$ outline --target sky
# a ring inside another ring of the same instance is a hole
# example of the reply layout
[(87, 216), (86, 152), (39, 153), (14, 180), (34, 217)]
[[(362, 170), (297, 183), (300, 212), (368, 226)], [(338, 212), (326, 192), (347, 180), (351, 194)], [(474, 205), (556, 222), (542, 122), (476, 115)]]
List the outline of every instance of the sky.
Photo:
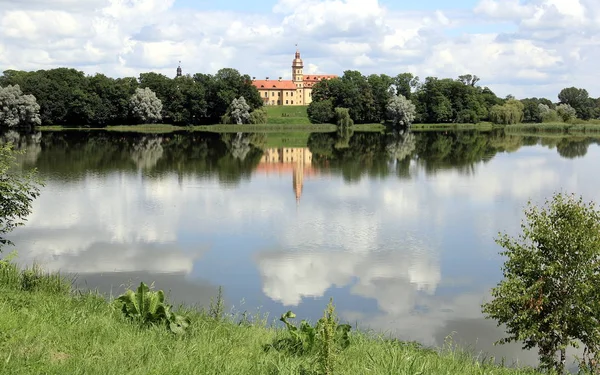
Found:
[(410, 72), (420, 77), (455, 78), (462, 74), (475, 74), (481, 78), (480, 85), (490, 87), (498, 96), (545, 97), (555, 101), (561, 88), (574, 86), (587, 89), (591, 96), (600, 97), (600, 82), (596, 78), (596, 63), (600, 58), (600, 7), (595, 6), (598, 0), (324, 0), (64, 0), (0, 0), (0, 70), (14, 69), (30, 70), (72, 67), (90, 74), (101, 73), (112, 77), (137, 76), (143, 72), (153, 71), (173, 76), (180, 60), (184, 73), (215, 73), (219, 68), (230, 67), (256, 78), (275, 77), (291, 78), (291, 64), (297, 43), (305, 65), (305, 73), (340, 74), (347, 70), (358, 70), (365, 74), (396, 74)]

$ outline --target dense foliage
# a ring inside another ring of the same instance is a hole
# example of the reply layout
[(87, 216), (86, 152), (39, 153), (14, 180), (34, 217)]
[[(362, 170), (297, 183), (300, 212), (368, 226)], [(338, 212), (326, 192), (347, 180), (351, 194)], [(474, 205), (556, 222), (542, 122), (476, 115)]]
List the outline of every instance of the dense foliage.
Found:
[(484, 313), (506, 327), (508, 336), (499, 342), (520, 341), (526, 349), (538, 348), (541, 366), (563, 374), (565, 368), (566, 348), (579, 342), (597, 359), (600, 342), (599, 320), (600, 316), (600, 276), (598, 272), (600, 256), (600, 213), (592, 203), (584, 203), (582, 199), (558, 193), (541, 209), (530, 202), (525, 212), (526, 221), (521, 225), (522, 232), (516, 239), (504, 234), (496, 240), (505, 250), (502, 254), (508, 258), (503, 267), (504, 278), (492, 292), (493, 300), (483, 305)]
[(12, 173), (11, 168), (15, 163), (15, 157), (12, 143), (4, 144), (0, 144), (0, 252), (3, 245), (12, 244), (12, 242), (3, 236), (19, 226), (23, 225), (28, 215), (30, 214), (33, 201), (39, 194), (39, 186), (40, 182), (36, 179), (35, 171), (25, 174), (20, 174)]
[(41, 124), (39, 113), (40, 106), (37, 103), (36, 98), (32, 95), (24, 95), (18, 85), (9, 85), (5, 87), (0, 87), (0, 128), (30, 127)]
[(349, 108), (351, 117), (355, 123), (377, 123), (385, 121), (398, 122), (398, 111), (390, 111), (388, 105), (395, 96), (401, 96), (407, 99), (406, 105), (415, 105), (414, 123), (478, 123), (482, 121), (489, 121), (500, 124), (511, 124), (523, 122), (571, 121), (575, 118), (572, 111), (566, 116), (540, 113), (540, 104), (547, 106), (550, 111), (556, 111), (559, 104), (571, 106), (577, 118), (584, 120), (600, 118), (600, 99), (591, 99), (585, 89), (565, 88), (558, 95), (559, 102), (555, 103), (545, 98), (528, 98), (517, 100), (511, 96), (500, 98), (487, 87), (479, 86), (480, 78), (472, 75), (461, 75), (457, 79), (428, 77), (423, 81), (409, 73), (404, 73), (394, 77), (383, 74), (364, 76), (360, 72), (348, 70), (341, 77), (315, 83), (312, 95), (313, 101), (308, 108), (309, 117), (312, 123), (335, 122), (334, 109), (338, 107)]
[[(27, 100), (31, 94), (39, 106), (39, 119), (43, 125), (101, 126), (138, 123), (144, 121), (156, 122), (160, 119), (165, 123), (178, 125), (201, 124), (217, 124), (226, 112), (234, 99), (243, 96), (251, 111), (262, 106), (261, 99), (249, 76), (240, 74), (237, 70), (228, 68), (221, 69), (215, 75), (203, 74), (188, 75), (172, 78), (152, 72), (140, 74), (139, 78), (129, 77), (114, 79), (101, 74), (86, 76), (83, 72), (65, 68), (26, 72), (7, 69), (0, 78), (0, 87), (5, 87), (18, 85)], [(132, 103), (132, 98), (136, 92), (140, 95), (139, 89), (149, 89), (143, 93), (153, 92), (159, 100)], [(146, 108), (155, 109), (159, 101), (162, 105), (159, 116), (154, 112), (136, 111), (136, 104), (145, 103), (154, 105)]]

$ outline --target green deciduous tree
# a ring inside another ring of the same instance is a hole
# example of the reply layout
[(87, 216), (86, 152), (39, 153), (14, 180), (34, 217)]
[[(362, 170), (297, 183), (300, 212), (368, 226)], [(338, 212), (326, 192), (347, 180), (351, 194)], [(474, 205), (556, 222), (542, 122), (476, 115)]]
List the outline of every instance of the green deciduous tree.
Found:
[(571, 121), (577, 117), (577, 113), (575, 109), (571, 106), (567, 104), (560, 104), (556, 107), (556, 111), (559, 117), (565, 122)]
[(0, 145), (0, 252), (3, 245), (11, 244), (13, 243), (3, 236), (17, 227), (23, 225), (28, 215), (30, 214), (33, 200), (39, 196), (39, 187), (41, 183), (37, 178), (34, 170), (25, 174), (15, 174), (11, 170), (15, 163), (15, 152), (11, 143)]
[(307, 112), (310, 122), (318, 124), (325, 123), (330, 123), (334, 119), (334, 115), (333, 104), (331, 99), (324, 99), (326, 100), (315, 101), (311, 102), (307, 109)]
[(494, 105), (490, 110), (490, 119), (493, 123), (498, 124), (515, 124), (519, 123), (523, 121), (524, 113), (524, 105), (520, 101), (513, 99), (509, 99), (505, 104), (501, 105)]
[(577, 117), (586, 120), (590, 118), (592, 114), (592, 107), (589, 101), (589, 95), (587, 90), (574, 87), (571, 87), (562, 89), (558, 95), (558, 98), (561, 104), (566, 104), (570, 106), (575, 109)]
[(32, 95), (23, 95), (19, 85), (9, 86), (5, 87), (0, 87), (0, 128), (4, 127), (7, 128), (23, 126), (33, 126), (41, 124), (39, 113), (40, 106), (37, 103), (36, 98)]
[(498, 343), (518, 341), (527, 349), (537, 347), (542, 368), (564, 372), (566, 349), (569, 345), (576, 345), (578, 340), (592, 353), (598, 353), (600, 341), (599, 319), (600, 311), (600, 213), (593, 203), (586, 203), (579, 197), (558, 193), (541, 208), (534, 206), (530, 201), (525, 211), (525, 220), (521, 226), (522, 232), (516, 239), (503, 233), (495, 241), (506, 250), (501, 253), (508, 258), (503, 265), (504, 278), (492, 291), (493, 300), (482, 305), (484, 314), (506, 327), (508, 336)]

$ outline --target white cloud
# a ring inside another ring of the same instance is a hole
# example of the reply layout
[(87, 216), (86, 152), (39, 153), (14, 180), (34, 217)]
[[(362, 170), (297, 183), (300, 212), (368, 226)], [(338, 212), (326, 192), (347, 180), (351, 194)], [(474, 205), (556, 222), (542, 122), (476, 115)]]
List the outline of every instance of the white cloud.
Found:
[[(502, 96), (511, 93), (521, 96), (544, 96), (554, 98), (562, 87), (574, 85), (584, 87), (593, 95), (600, 96), (600, 86), (595, 84), (595, 63), (600, 56), (598, 44), (600, 13), (593, 0), (482, 0), (472, 11), (404, 11), (386, 9), (378, 0), (312, 0), (308, 1), (280, 0), (271, 13), (250, 15), (228, 11), (182, 10), (174, 7), (175, 1), (151, 0), (126, 1), (102, 0), (79, 2), (65, 0), (20, 2), (0, 0), (0, 37), (1, 63), (5, 68), (31, 70), (70, 65), (91, 74), (99, 72), (114, 76), (133, 75), (152, 70), (172, 76), (180, 59), (188, 73), (202, 72), (213, 73), (221, 67), (233, 67), (253, 76), (288, 76), (295, 43), (299, 43), (305, 62), (312, 72), (340, 74), (347, 69), (359, 69), (366, 74), (378, 73), (397, 74), (408, 70), (420, 76), (454, 77), (466, 73), (476, 74)], [(495, 22), (511, 23), (515, 31), (503, 34), (495, 31)], [(468, 31), (471, 26), (481, 27), (483, 31)]]

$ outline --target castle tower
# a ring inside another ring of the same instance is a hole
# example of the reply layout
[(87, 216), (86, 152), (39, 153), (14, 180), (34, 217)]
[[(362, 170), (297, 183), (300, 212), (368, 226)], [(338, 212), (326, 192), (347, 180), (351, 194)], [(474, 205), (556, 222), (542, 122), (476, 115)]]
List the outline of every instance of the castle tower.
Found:
[(175, 76), (180, 77), (182, 76), (182, 69), (180, 65), (181, 65), (181, 61), (179, 61), (179, 65), (177, 69), (177, 75)]
[(303, 81), (303, 62), (301, 58), (299, 50), (296, 50), (295, 57), (292, 64), (292, 80), (296, 87), (296, 97), (295, 104), (302, 105), (304, 104), (304, 99), (302, 96), (304, 86)]

